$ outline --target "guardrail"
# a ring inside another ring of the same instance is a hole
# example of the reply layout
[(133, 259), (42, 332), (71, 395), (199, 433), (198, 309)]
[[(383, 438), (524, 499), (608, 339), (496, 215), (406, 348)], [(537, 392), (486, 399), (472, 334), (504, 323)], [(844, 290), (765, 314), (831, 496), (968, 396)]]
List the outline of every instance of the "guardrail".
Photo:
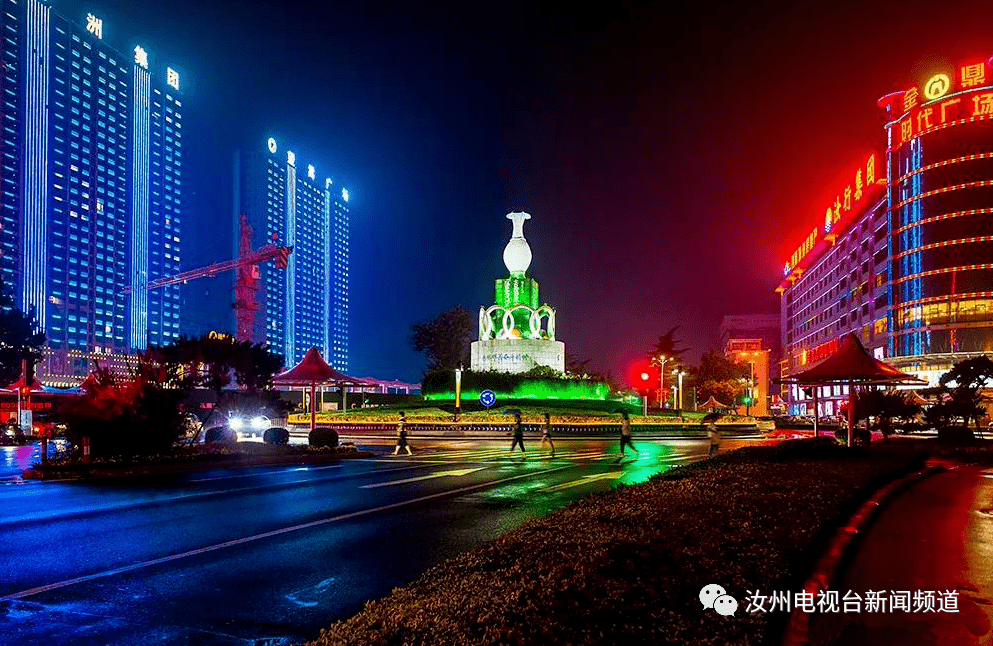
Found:
[[(453, 436), (484, 434), (513, 434), (513, 424), (482, 424), (443, 422), (417, 423), (408, 422), (404, 426), (412, 436), (417, 435), (439, 434)], [(699, 437), (705, 436), (706, 426), (697, 423), (649, 424), (633, 424), (631, 425), (632, 433), (643, 435), (660, 434)], [(620, 425), (616, 423), (583, 423), (563, 424), (551, 424), (551, 433), (553, 437), (562, 436), (620, 434)], [(397, 423), (375, 422), (318, 422), (317, 427), (334, 429), (340, 433), (373, 432), (396, 432)], [(722, 424), (718, 426), (722, 433), (759, 435), (764, 432), (754, 424)], [(540, 434), (545, 424), (536, 424), (522, 424), (525, 433), (532, 435)], [(298, 431), (309, 429), (309, 419), (306, 424), (292, 421), (287, 428)]]

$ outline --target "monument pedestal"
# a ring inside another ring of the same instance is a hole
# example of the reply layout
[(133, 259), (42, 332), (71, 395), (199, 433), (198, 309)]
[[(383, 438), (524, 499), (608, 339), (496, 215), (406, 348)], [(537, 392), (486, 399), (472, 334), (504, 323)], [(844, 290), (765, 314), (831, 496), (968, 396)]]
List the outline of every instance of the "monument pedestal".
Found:
[(473, 371), (487, 371), (492, 370), (511, 373), (519, 373), (526, 372), (538, 366), (546, 366), (561, 372), (565, 372), (565, 344), (559, 341), (540, 339), (488, 339), (471, 342), (471, 363)]

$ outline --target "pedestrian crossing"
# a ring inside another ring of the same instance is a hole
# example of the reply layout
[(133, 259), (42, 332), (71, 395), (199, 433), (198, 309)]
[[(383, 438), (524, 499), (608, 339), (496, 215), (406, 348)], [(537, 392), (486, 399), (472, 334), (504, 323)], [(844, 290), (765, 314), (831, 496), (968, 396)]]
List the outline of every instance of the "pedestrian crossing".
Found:
[(676, 463), (685, 462), (704, 457), (701, 453), (679, 450), (660, 454), (656, 451), (640, 450), (636, 453), (629, 451), (622, 457), (614, 445), (607, 448), (557, 448), (553, 458), (549, 449), (528, 451), (523, 455), (519, 450), (512, 453), (505, 447), (476, 447), (454, 448), (426, 447), (419, 449), (415, 446), (413, 456), (402, 453), (394, 456), (391, 452), (377, 458), (376, 461), (392, 461), (402, 460), (422, 462), (519, 462), (523, 460), (547, 461), (607, 462), (621, 460), (647, 460), (658, 463)]

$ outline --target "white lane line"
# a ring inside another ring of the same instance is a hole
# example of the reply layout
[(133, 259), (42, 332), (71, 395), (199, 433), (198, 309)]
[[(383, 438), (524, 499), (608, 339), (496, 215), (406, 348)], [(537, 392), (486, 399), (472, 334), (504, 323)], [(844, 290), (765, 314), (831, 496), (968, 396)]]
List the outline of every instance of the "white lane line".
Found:
[[(179, 502), (198, 498), (257, 490), (291, 486), (301, 484), (322, 483), (334, 478), (320, 478), (297, 480), (278, 483), (272, 483), (212, 491), (204, 491), (165, 497), (136, 501), (123, 504), (114, 504), (74, 509), (68, 511), (58, 510), (49, 514), (40, 515), (32, 514), (9, 518), (0, 518), (0, 526), (7, 524), (52, 520), (106, 511), (122, 511), (128, 509), (164, 503)], [(389, 470), (373, 469), (353, 474), (346, 474), (344, 478), (354, 477), (364, 475), (386, 473), (421, 468), (426, 465), (412, 463), (408, 465)]]
[(511, 481), (523, 478), (541, 475), (569, 468), (566, 466), (523, 474), (502, 479), (463, 487), (453, 490), (435, 493), (408, 500), (359, 511), (343, 514), (329, 518), (283, 528), (221, 543), (181, 553), (141, 562), (134, 564), (41, 586), (1, 597), (0, 600), (25, 598), (49, 591), (81, 583), (141, 569), (186, 558), (282, 535), (301, 530), (325, 525), (340, 521), (419, 503), (438, 498), (499, 485)]
[(257, 473), (248, 473), (214, 477), (208, 478), (193, 479), (188, 482), (202, 482), (226, 479), (245, 478), (257, 476), (278, 474), (302, 471), (314, 471), (341, 468), (345, 465), (337, 464), (318, 467), (298, 467), (291, 469), (286, 469), (278, 471), (272, 471)]
[(460, 469), (435, 472), (427, 475), (399, 480), (395, 480), (384, 482), (360, 486), (360, 488), (365, 489), (377, 488), (387, 486), (391, 486), (441, 477), (461, 477), (484, 469), (482, 466), (477, 468)]
[(582, 476), (579, 480), (569, 481), (543, 489), (542, 491), (549, 492), (557, 491), (605, 479), (615, 479), (624, 476), (626, 471), (611, 472)]

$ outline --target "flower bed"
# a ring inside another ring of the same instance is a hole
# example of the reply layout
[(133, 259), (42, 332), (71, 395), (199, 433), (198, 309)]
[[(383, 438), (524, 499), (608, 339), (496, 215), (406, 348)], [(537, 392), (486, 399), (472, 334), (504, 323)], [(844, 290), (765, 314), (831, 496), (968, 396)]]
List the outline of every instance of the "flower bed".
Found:
[[(704, 463), (658, 475), (649, 482), (587, 497), (554, 514), (528, 522), (494, 540), (431, 569), (408, 586), (397, 588), (382, 600), (367, 603), (361, 612), (322, 631), (314, 646), (361, 644), (366, 646), (412, 644), (445, 646), (499, 644), (755, 644), (772, 642), (786, 616), (744, 614), (747, 590), (798, 590), (829, 529), (849, 514), (868, 490), (923, 463), (921, 454), (906, 450), (846, 450), (824, 440), (807, 440), (732, 452)], [(741, 603), (736, 617), (723, 617), (702, 608), (697, 595), (709, 583), (720, 584)]]

